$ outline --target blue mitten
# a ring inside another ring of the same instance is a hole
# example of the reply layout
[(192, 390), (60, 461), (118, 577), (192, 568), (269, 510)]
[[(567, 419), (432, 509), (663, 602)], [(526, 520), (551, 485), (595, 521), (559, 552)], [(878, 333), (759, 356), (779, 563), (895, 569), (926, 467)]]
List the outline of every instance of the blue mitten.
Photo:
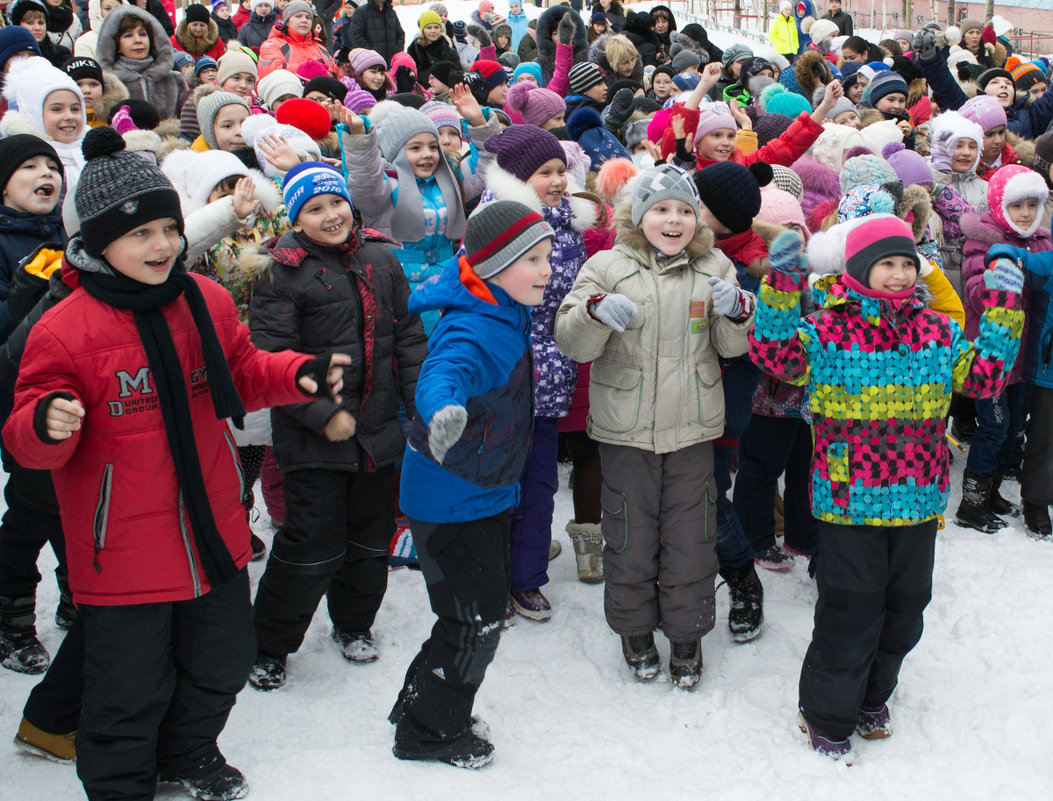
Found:
[(985, 257), (985, 266), (989, 267), (992, 262), (999, 259), (1007, 259), (1015, 263), (1023, 254), (1021, 249), (1013, 246), (1002, 244), (995, 244), (989, 248)]
[(1010, 292), (1020, 294), (1024, 284), (1024, 277), (1022, 272), (1013, 261), (1005, 258), (997, 258), (987, 269), (984, 274), (984, 284), (987, 289)]
[(802, 251), (803, 239), (796, 231), (788, 230), (780, 234), (772, 242), (769, 247), (769, 258), (771, 269), (777, 272), (802, 275), (808, 272), (808, 259)]

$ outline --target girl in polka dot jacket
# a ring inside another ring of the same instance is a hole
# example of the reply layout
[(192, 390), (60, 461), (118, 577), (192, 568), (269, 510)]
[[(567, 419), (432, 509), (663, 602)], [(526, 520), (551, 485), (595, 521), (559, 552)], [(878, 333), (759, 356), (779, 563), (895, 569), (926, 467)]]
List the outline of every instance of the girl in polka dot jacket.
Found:
[(983, 312), (975, 341), (969, 342), (956, 321), (926, 308), (913, 294), (920, 260), (908, 225), (890, 214), (867, 217), (846, 235), (846, 272), (833, 284), (821, 310), (801, 319), (799, 302), (809, 274), (798, 233), (782, 233), (770, 246), (771, 271), (762, 287), (749, 351), (756, 364), (775, 378), (807, 386), (814, 433), (811, 485), (813, 514), (820, 520), (820, 549), (817, 561), (818, 596), (813, 636), (800, 677), (801, 727), (815, 750), (838, 759), (850, 759), (852, 730), (871, 740), (892, 734), (887, 702), (895, 686), (903, 659), (921, 637), (923, 611), (931, 596), (933, 556), (938, 516), (945, 510), (949, 492), (948, 454), (944, 433), (952, 391), (983, 399), (1000, 393), (1016, 357), (1024, 317), (1018, 306), (1024, 275), (1010, 260), (997, 260), (984, 275)]

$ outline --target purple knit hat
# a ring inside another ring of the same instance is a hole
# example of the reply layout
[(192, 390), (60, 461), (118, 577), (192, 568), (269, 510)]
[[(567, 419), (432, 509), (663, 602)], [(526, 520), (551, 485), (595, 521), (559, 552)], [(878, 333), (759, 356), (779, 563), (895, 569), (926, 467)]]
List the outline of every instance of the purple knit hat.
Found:
[(934, 181), (931, 169), (922, 156), (914, 151), (906, 149), (902, 142), (890, 142), (883, 147), (882, 155), (895, 172), (897, 176), (905, 187), (913, 185), (933, 186)]
[(705, 136), (714, 131), (722, 129), (728, 129), (734, 132), (738, 131), (738, 125), (727, 104), (722, 102), (716, 102), (700, 109), (693, 143), (696, 147)]
[(959, 108), (959, 112), (966, 118), (979, 125), (985, 134), (993, 128), (1007, 125), (1007, 116), (1001, 104), (993, 97), (986, 95), (979, 95), (970, 99)]
[(758, 146), (762, 147), (769, 142), (780, 137), (794, 122), (793, 118), (779, 113), (767, 113), (759, 116), (753, 127), (757, 136)]
[(518, 112), (526, 124), (540, 126), (553, 117), (566, 111), (566, 103), (559, 95), (547, 89), (541, 88), (528, 81), (512, 85), (508, 91), (505, 102), (505, 109)]
[(361, 49), (357, 49), (350, 55), (350, 63), (353, 70), (356, 75), (362, 75), (364, 71), (372, 67), (380, 66), (386, 71), (388, 67), (387, 63), (379, 53), (373, 50)]
[(551, 133), (533, 125), (512, 125), (497, 134), (490, 136), (485, 142), (485, 148), (496, 155), (498, 166), (521, 180), (525, 181), (546, 162), (554, 158), (563, 161), (566, 165), (567, 158), (565, 152), (558, 139)]
[(375, 106), (377, 102), (376, 98), (369, 92), (355, 84), (354, 88), (350, 88), (345, 96), (343, 103), (345, 107), (357, 114), (361, 114)]

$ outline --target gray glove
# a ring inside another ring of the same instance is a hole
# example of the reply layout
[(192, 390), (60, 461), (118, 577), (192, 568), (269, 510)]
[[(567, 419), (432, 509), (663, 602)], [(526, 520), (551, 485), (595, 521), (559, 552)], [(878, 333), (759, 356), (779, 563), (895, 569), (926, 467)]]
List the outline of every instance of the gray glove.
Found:
[(476, 25), (468, 25), (466, 28), (466, 33), (474, 38), (478, 41), (480, 47), (487, 47), (492, 44), (491, 40), (486, 30), (480, 26)]
[(922, 62), (930, 63), (938, 60), (938, 50), (936, 34), (933, 30), (927, 28), (920, 31), (915, 37), (913, 43), (913, 50)]
[(572, 44), (575, 27), (570, 13), (565, 13), (559, 23), (557, 29), (559, 43), (566, 45)]
[(747, 296), (739, 287), (730, 282), (712, 275), (708, 280), (711, 291), (714, 313), (733, 319), (742, 319), (748, 317), (750, 309), (750, 304)]
[(432, 416), (429, 426), (429, 448), (435, 461), (441, 465), (450, 448), (460, 439), (467, 422), (467, 410), (462, 406), (450, 404), (439, 409)]
[(621, 294), (608, 294), (597, 300), (589, 302), (589, 312), (593, 318), (619, 333), (623, 333), (628, 323), (638, 315), (638, 310), (636, 305), (633, 301)]

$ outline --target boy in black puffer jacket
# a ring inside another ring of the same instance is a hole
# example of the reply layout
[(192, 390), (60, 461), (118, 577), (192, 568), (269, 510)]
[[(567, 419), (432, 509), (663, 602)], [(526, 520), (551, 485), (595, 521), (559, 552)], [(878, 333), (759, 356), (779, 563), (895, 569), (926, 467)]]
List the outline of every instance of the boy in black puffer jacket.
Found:
[(292, 230), (270, 241), (243, 267), (263, 271), (254, 288), (249, 317), (253, 341), (260, 349), (276, 351), (294, 347), (319, 354), (335, 350), (352, 355), (352, 366), (346, 369), (342, 403), (322, 400), (272, 410), (273, 448), (284, 475), (287, 520), (274, 539), (271, 556), (255, 599), (255, 623), (259, 653), (249, 679), (255, 688), (269, 691), (285, 684), (287, 655), (299, 648), (320, 599), (326, 594), (335, 639), (349, 662), (374, 661), (378, 655), (370, 630), (386, 589), (388, 547), (395, 530), (395, 464), (406, 444), (398, 419), (400, 398), (411, 420), (415, 415), (414, 390), (427, 345), (421, 319), (408, 311), (409, 286), (401, 266), (388, 247), (392, 241), (354, 223), (347, 185), (338, 171), (319, 162), (304, 162), (286, 173), (283, 192)]

